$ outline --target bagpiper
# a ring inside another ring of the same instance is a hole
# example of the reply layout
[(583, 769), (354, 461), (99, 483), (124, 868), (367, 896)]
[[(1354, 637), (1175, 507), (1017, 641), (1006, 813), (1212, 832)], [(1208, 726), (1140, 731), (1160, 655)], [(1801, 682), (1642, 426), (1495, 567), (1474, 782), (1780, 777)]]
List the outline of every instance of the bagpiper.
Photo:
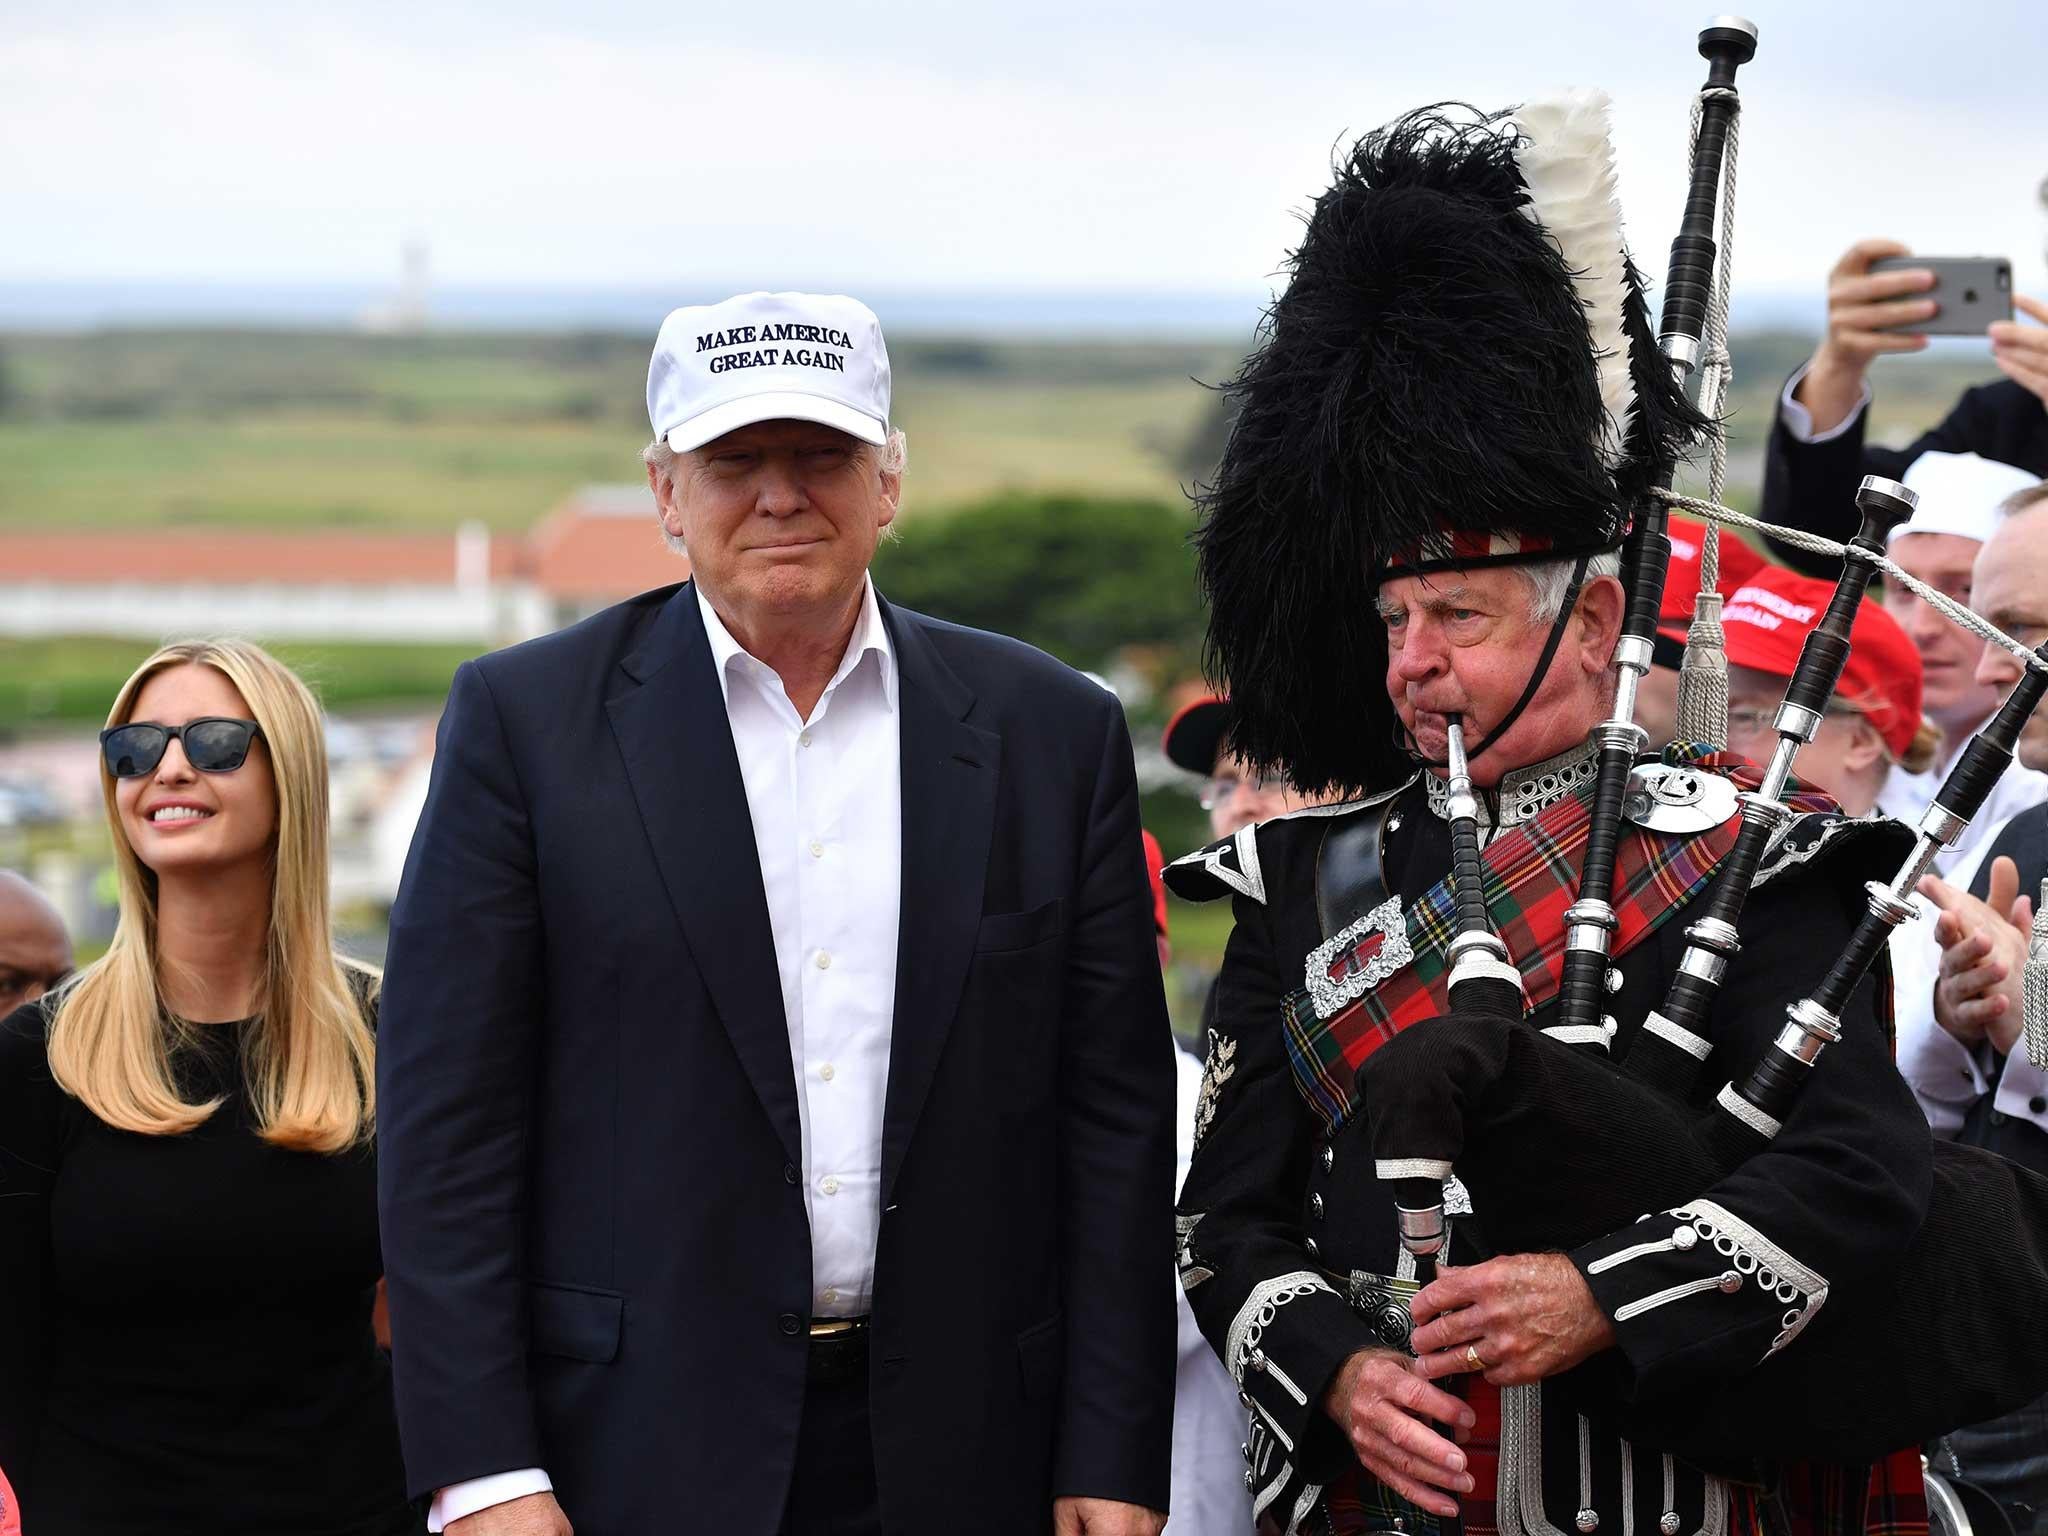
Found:
[[(1557, 974), (1589, 834), (1589, 804), (1628, 594), (1616, 573), (1631, 514), (1703, 427), (1651, 337), (1640, 281), (1621, 240), (1603, 98), (1583, 95), (1493, 116), (1446, 106), (1410, 114), (1359, 141), (1317, 203), (1257, 349), (1232, 384), (1238, 415), (1198, 535), (1214, 665), (1233, 685), (1235, 749), (1309, 793), (1341, 787), (1352, 797), (1246, 828), (1170, 866), (1167, 882), (1185, 898), (1231, 898), (1235, 916), (1210, 1027), (1194, 1158), (1178, 1209), (1181, 1283), (1250, 1413), (1245, 1476), (1260, 1516), (1287, 1533), (1405, 1532), (1407, 1536), (1784, 1536), (1925, 1528), (1916, 1455), (1826, 1467), (1762, 1454), (1696, 1459), (1658, 1443), (1654, 1406), (1727, 1389), (1789, 1350), (1832, 1298), (1876, 1285), (1922, 1223), (1930, 1177), (1927, 1129), (1891, 1062), (1888, 980), (1868, 978), (1841, 1011), (1845, 1027), (1767, 1148), (1707, 1188), (1561, 1252), (1509, 1252), (1488, 1241), (1489, 1209), (1448, 1184), (1449, 1246), (1418, 1266), (1388, 1180), (1442, 1169), (1386, 1167), (1355, 1074), (1379, 1046), (1441, 1015), (1456, 923), (1451, 812), (1477, 822), (1490, 910), (1528, 1026), (1588, 1052), (1626, 1052), (1688, 957), (1684, 916), (1722, 855), (1745, 767), (1678, 746), (1692, 803), (1637, 806), (1616, 860), (1606, 1010), (1592, 1026), (1557, 1023)], [(1772, 1046), (1789, 1002), (1811, 992), (1859, 923), (1866, 881), (1889, 872), (1909, 838), (1894, 823), (1846, 820), (1795, 787), (1758, 871), (1706, 1025), (1663, 1040), (1703, 1059), (1696, 1102)], [(1529, 1197), (1568, 1206), (1587, 1192), (1569, 1180)]]

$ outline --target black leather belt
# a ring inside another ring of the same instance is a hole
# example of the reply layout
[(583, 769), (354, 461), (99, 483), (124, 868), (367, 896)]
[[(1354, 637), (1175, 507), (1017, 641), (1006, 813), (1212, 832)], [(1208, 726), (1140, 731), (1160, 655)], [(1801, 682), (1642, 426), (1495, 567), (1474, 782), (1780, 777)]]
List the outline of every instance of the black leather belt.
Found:
[(1315, 875), (1317, 913), (1324, 939), (1328, 939), (1383, 902), (1387, 896), (1382, 863), (1382, 845), (1386, 822), (1399, 796), (1382, 804), (1333, 820), (1326, 829), (1318, 852)]
[(870, 1322), (868, 1317), (848, 1318), (814, 1318), (809, 1327), (808, 1375), (812, 1381), (825, 1384), (837, 1384), (866, 1376), (869, 1350)]

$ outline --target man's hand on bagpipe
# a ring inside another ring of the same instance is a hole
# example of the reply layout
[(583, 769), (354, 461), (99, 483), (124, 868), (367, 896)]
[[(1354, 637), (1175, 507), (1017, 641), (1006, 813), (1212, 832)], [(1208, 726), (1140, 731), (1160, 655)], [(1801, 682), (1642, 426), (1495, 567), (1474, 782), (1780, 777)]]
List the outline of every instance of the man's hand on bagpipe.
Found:
[[(1453, 1440), (1465, 1438), (1475, 1422), (1474, 1412), (1460, 1400), (1424, 1379), (1413, 1360), (1395, 1350), (1374, 1348), (1354, 1353), (1339, 1370), (1323, 1398), (1324, 1412), (1341, 1428), (1363, 1467), (1405, 1499), (1446, 1519), (1459, 1514), (1456, 1495), (1472, 1491), (1474, 1485), (1465, 1454)], [(1450, 1427), (1454, 1439), (1438, 1432), (1432, 1423)]]
[(1560, 1253), (1507, 1255), (1466, 1267), (1442, 1267), (1437, 1278), (1413, 1297), (1410, 1313), (1416, 1325), (1411, 1336), (1418, 1372), (1430, 1379), (1477, 1372), (1495, 1386), (1525, 1385), (1564, 1372), (1614, 1344), (1614, 1331), (1572, 1261)]

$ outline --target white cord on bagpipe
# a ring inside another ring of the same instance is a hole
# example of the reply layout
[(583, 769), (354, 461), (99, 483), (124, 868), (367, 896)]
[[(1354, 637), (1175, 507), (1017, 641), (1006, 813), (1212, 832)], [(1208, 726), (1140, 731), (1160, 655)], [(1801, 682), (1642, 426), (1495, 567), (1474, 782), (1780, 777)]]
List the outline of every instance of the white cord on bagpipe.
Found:
[[(1694, 161), (1705, 99), (1711, 94), (1725, 98), (1729, 106), (1719, 202), (1720, 222), (1717, 272), (1706, 315), (1698, 406), (1710, 424), (1707, 501), (1717, 506), (1723, 499), (1727, 465), (1727, 444), (1723, 412), (1733, 366), (1727, 344), (1739, 138), (1739, 96), (1731, 87), (1703, 90), (1693, 101), (1687, 163)], [(1726, 746), (1729, 697), (1718, 578), (1719, 568), (1719, 531), (1715, 518), (1707, 518), (1700, 556), (1700, 580), (1680, 673), (1676, 718), (1679, 737), (1721, 748)]]
[[(1946, 594), (1905, 572), (1887, 557), (1879, 556), (1872, 562), (1884, 576), (1916, 594), (1964, 630), (2004, 649), (2025, 666), (2048, 672), (2048, 663), (2033, 651)], [(1722, 505), (1673, 491), (1656, 490), (1651, 493), (1667, 503), (1713, 521), (1768, 535), (1797, 549), (1838, 557), (1844, 555), (1846, 544), (1802, 530), (1772, 524)]]

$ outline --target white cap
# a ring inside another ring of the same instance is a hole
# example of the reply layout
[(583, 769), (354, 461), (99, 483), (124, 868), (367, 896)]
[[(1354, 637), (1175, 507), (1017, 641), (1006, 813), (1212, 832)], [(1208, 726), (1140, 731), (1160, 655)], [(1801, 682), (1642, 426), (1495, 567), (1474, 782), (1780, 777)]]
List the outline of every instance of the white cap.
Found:
[(662, 322), (650, 363), (646, 397), (653, 433), (680, 454), (732, 431), (764, 420), (793, 419), (824, 423), (877, 446), (886, 441), (891, 387), (890, 367), (878, 319), (867, 306), (845, 296), (754, 292), (709, 305), (675, 309)]
[(1970, 454), (1927, 452), (1920, 455), (1906, 471), (1902, 482), (1920, 497), (1912, 518), (1889, 531), (1888, 543), (1905, 534), (1936, 533), (1953, 534), (1981, 542), (1989, 540), (1999, 521), (1999, 508), (2011, 495), (2038, 484), (2038, 477), (2016, 467)]

